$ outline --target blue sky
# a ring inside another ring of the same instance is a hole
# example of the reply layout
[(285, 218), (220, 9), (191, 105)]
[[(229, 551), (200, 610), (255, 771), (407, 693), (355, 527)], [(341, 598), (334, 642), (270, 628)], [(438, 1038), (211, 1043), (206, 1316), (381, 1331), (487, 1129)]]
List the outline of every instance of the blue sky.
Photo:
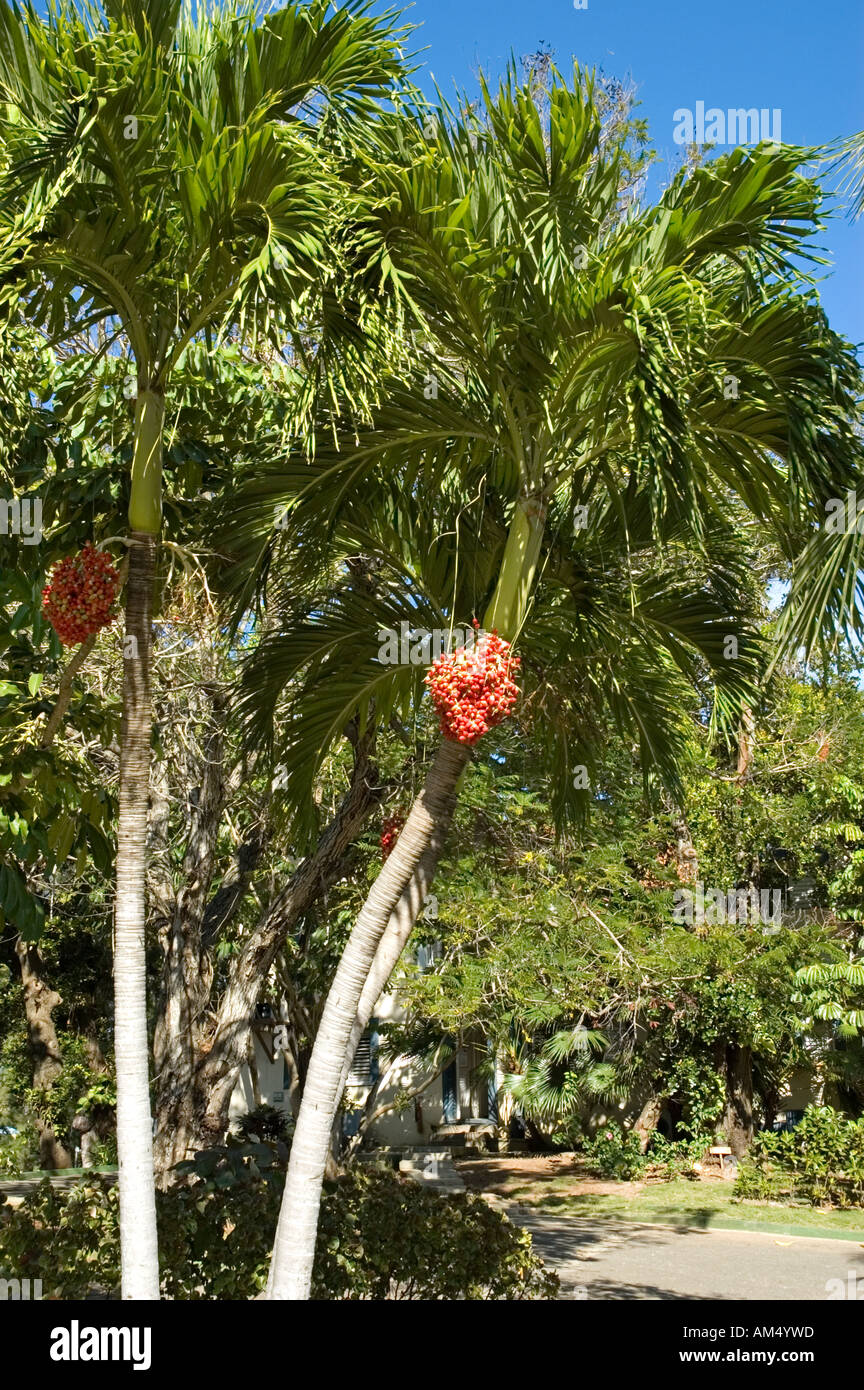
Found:
[[(423, 48), (422, 60), (448, 96), (456, 85), (474, 88), (478, 69), (497, 76), (512, 51), (519, 57), (543, 46), (553, 49), (559, 66), (568, 66), (572, 56), (617, 78), (633, 77), (659, 156), (676, 163), (681, 153), (673, 138), (673, 112), (678, 108), (694, 108), (701, 99), (707, 108), (781, 108), (783, 141), (799, 144), (820, 144), (864, 128), (864, 2), (857, 0), (731, 0), (705, 5), (686, 0), (588, 0), (588, 9), (574, 10), (573, 0), (416, 0), (406, 16), (421, 28), (414, 38), (414, 48)], [(864, 339), (864, 218), (854, 227), (842, 220), (831, 221), (822, 242), (834, 263), (834, 271), (819, 289), (833, 327), (858, 343)]]

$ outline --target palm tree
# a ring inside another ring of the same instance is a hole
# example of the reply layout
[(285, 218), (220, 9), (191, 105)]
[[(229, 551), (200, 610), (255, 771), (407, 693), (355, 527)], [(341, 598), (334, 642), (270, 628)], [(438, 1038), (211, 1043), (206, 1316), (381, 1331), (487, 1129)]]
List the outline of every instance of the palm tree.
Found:
[[(806, 544), (793, 559), (789, 598), (778, 628), (778, 660), (800, 645), (809, 655), (816, 646), (834, 646), (844, 638), (859, 647), (864, 637), (864, 527), (859, 514), (864, 502), (860, 495), (860, 470), (848, 493), (839, 492), (827, 501), (845, 504), (847, 515), (857, 510), (858, 517), (837, 530), (827, 524), (825, 512), (817, 516)], [(850, 220), (857, 220), (864, 209), (864, 132), (860, 132), (829, 147), (823, 156), (830, 174), (841, 176), (837, 192)], [(864, 425), (859, 408), (850, 413), (860, 439), (864, 438)]]
[[(509, 74), (495, 97), (483, 87), (483, 114), (437, 112), (433, 138), (419, 150), (407, 126), (394, 127), (388, 147), (406, 156), (375, 171), (387, 194), (383, 228), (391, 272), (428, 345), (410, 372), (397, 357), (373, 418), (306, 462), (288, 460), (276, 481), (258, 481), (255, 505), (280, 497), (292, 519), (283, 543), (307, 550), (323, 519), (328, 535), (358, 499), (385, 504), (397, 481), (412, 498), (419, 484), (455, 500), (448, 525), (458, 533), (467, 499), (480, 498), (498, 525), (477, 570), (488, 578), (482, 624), (524, 647), (541, 615), (531, 607), (557, 534), (572, 535), (585, 517), (615, 513), (624, 529), (644, 523), (655, 540), (677, 524), (704, 550), (734, 505), (769, 526), (789, 558), (820, 501), (853, 476), (858, 447), (850, 423), (861, 379), (850, 347), (833, 333), (793, 261), (818, 225), (819, 188), (796, 171), (804, 152), (769, 146), (740, 151), (676, 179), (656, 206), (620, 222), (614, 218), (619, 181), (616, 151), (603, 147), (590, 81), (577, 71), (570, 86), (556, 76), (549, 89), (547, 127), (533, 94)], [(270, 1298), (308, 1297), (321, 1179), (351, 1043), (363, 1015), (416, 915), (470, 751), (444, 740), (396, 845), (369, 892), (334, 979), (313, 1052), (294, 1140), (269, 1285)], [(316, 697), (307, 725), (294, 723), (288, 769), (311, 765), (358, 707), (385, 716), (406, 676), (381, 670), (372, 689), (367, 674), (339, 665), (345, 630), (326, 661), (313, 635), (304, 649)], [(565, 643), (582, 621), (575, 577), (541, 634)], [(654, 594), (656, 622), (678, 658), (685, 647), (677, 596)], [(281, 671), (295, 680), (303, 665), (299, 660)], [(726, 712), (740, 708), (741, 680)], [(559, 742), (564, 770), (574, 761)], [(562, 805), (574, 800), (563, 778)]]
[(223, 5), (183, 5), (181, 0), (60, 0), (43, 19), (29, 3), (21, 7), (0, 2), (0, 132), (8, 157), (0, 182), (5, 297), (23, 303), (28, 317), (57, 341), (104, 327), (103, 351), (127, 355), (136, 398), (128, 501), (129, 539), (115, 915), (115, 1014), (123, 1297), (155, 1299), (159, 1293), (149, 1092), (145, 960), (145, 877), (151, 720), (149, 670), (157, 539), (161, 526), (162, 460), (172, 373), (191, 344), (212, 343), (230, 331), (282, 349), (291, 336), (302, 354), (326, 292), (329, 321), (338, 320), (339, 304), (332, 282), (345, 190), (317, 132), (325, 112), (337, 108), (350, 120), (361, 119), (401, 73), (394, 15), (372, 18), (366, 0), (354, 0), (333, 11), (326, 0), (292, 3), (259, 19), (254, 6), (235, 0)]
[(577, 1026), (554, 1031), (530, 1049), (524, 1045), (514, 1047), (516, 1068), (505, 1076), (502, 1085), (503, 1092), (519, 1105), (521, 1113), (529, 1120), (541, 1123), (558, 1123), (576, 1115), (590, 1102), (620, 1100), (628, 1093), (613, 1063), (602, 1059), (608, 1041), (602, 1033)]

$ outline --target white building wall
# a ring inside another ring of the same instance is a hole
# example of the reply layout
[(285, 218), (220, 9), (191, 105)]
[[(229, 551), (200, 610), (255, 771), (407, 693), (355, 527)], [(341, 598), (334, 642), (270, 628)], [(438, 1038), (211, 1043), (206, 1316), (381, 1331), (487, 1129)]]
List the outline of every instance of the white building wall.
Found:
[[(433, 1126), (443, 1123), (443, 1083), (439, 1075), (417, 1099), (419, 1113), (412, 1098), (404, 1108), (389, 1111), (376, 1122), (369, 1136), (371, 1142), (383, 1145), (404, 1146), (431, 1142)], [(255, 1058), (262, 1102), (273, 1106), (290, 1116), (291, 1109), (286, 1081), (284, 1060), (281, 1054), (270, 1060), (260, 1038), (255, 1035)], [(376, 1107), (394, 1101), (400, 1093), (412, 1091), (424, 1081), (423, 1072), (407, 1062), (397, 1067), (377, 1094)], [(231, 1099), (229, 1113), (233, 1123), (255, 1107), (254, 1094), (248, 1065), (244, 1065)], [(395, 995), (389, 993), (379, 1000), (375, 1016), (380, 1023), (398, 1017), (400, 1006)], [(369, 1093), (369, 1087), (348, 1086), (346, 1093), (348, 1099), (362, 1105)], [(269, 1035), (270, 1047), (278, 1020), (260, 1025)], [(386, 1070), (386, 1059), (379, 1057), (379, 1065)], [(471, 1110), (463, 1107), (461, 1113), (467, 1116)], [(460, 1080), (459, 1093), (461, 1102), (463, 1088)], [(457, 1070), (464, 1072), (464, 1065)]]

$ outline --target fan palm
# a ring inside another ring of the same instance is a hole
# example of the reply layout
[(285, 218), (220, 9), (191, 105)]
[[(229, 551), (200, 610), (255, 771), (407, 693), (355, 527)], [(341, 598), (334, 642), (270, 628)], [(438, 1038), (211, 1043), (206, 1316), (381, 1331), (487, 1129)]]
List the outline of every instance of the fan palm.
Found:
[(573, 1116), (588, 1102), (598, 1100), (619, 1100), (626, 1091), (613, 1064), (602, 1059), (608, 1041), (602, 1033), (581, 1027), (556, 1031), (532, 1047), (524, 1044), (516, 1050), (518, 1070), (508, 1073), (503, 1080), (502, 1089), (518, 1106), (525, 1117), (541, 1122), (560, 1121)]
[[(387, 194), (383, 224), (391, 274), (428, 343), (409, 371), (396, 360), (372, 420), (308, 459), (287, 460), (277, 480), (257, 483), (255, 502), (271, 506), (277, 494), (288, 510), (287, 542), (303, 552), (363, 497), (370, 506), (387, 497), (396, 478), (410, 497), (420, 484), (446, 497), (487, 499), (494, 523), (475, 556), (486, 581), (482, 625), (526, 646), (535, 625), (566, 642), (582, 620), (578, 585), (561, 594), (554, 621), (545, 630), (534, 598), (557, 533), (573, 534), (582, 518), (617, 513), (622, 530), (646, 524), (654, 539), (679, 523), (704, 548), (734, 502), (770, 528), (786, 554), (795, 554), (805, 505), (830, 495), (853, 476), (857, 448), (850, 422), (860, 378), (851, 348), (831, 332), (792, 261), (818, 223), (819, 188), (796, 172), (803, 152), (768, 146), (734, 153), (675, 181), (658, 205), (618, 225), (614, 216), (619, 179), (616, 152), (604, 147), (589, 79), (577, 71), (570, 86), (556, 76), (548, 96), (548, 126), (533, 94), (510, 74), (495, 95), (483, 87), (483, 112), (438, 113), (435, 138), (419, 150), (410, 130), (394, 127), (388, 147), (408, 156), (375, 169)], [(275, 1298), (308, 1297), (321, 1178), (359, 1002), (389, 933), (410, 923), (425, 890), (469, 749), (444, 739), (398, 841), (369, 892), (333, 982), (312, 1056), (291, 1157), (268, 1292)], [(373, 687), (331, 649), (310, 630), (302, 658), (315, 677), (325, 670), (332, 681), (308, 729), (298, 728), (293, 761), (338, 735), (350, 710), (374, 703), (379, 714), (407, 676), (380, 671)], [(674, 645), (681, 596), (655, 593), (656, 620)], [(449, 530), (461, 528), (458, 508), (449, 518)]]
[[(151, 727), (149, 661), (156, 541), (160, 530), (162, 452), (171, 375), (189, 345), (232, 331), (283, 347), (290, 333), (312, 330), (328, 280), (345, 192), (318, 136), (322, 113), (336, 106), (354, 120), (390, 89), (401, 68), (393, 14), (372, 19), (363, 0), (334, 9), (324, 0), (287, 5), (261, 18), (241, 0), (222, 5), (182, 5), (180, 0), (53, 0), (44, 19), (31, 4), (19, 5), (0, 2), (0, 133), (7, 156), (0, 183), (0, 263), (5, 301), (24, 305), (28, 317), (57, 341), (105, 325), (105, 350), (127, 354), (135, 399), (134, 448), (129, 487), (129, 547), (119, 803), (115, 933), (116, 1045), (123, 1289), (125, 1298), (158, 1298), (145, 986), (145, 852)], [(331, 323), (339, 316), (332, 294), (327, 306)]]

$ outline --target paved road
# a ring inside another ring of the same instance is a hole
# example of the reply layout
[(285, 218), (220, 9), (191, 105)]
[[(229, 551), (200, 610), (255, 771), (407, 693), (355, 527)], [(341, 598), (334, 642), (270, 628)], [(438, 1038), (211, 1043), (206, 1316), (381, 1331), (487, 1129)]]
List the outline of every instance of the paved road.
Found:
[(563, 1299), (646, 1300), (828, 1300), (827, 1281), (839, 1278), (848, 1290), (850, 1270), (855, 1272), (857, 1297), (864, 1302), (864, 1245), (854, 1241), (777, 1236), (765, 1233), (656, 1227), (606, 1218), (596, 1220), (540, 1215), (519, 1206), (508, 1211), (511, 1219), (531, 1232), (536, 1250), (559, 1275)]

